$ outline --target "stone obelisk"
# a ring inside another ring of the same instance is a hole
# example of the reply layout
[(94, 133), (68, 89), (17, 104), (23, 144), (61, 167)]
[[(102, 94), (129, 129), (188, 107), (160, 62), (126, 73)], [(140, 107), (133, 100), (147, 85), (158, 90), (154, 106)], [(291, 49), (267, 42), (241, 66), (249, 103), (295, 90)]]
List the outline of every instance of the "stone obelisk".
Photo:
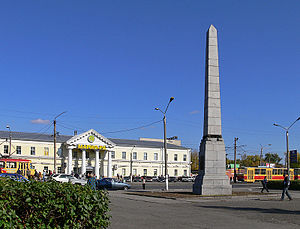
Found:
[(212, 24), (207, 32), (206, 49), (205, 90), (204, 119), (204, 125), (203, 136), (200, 144), (199, 163), (199, 173), (193, 186), (193, 193), (204, 195), (221, 195), (232, 194), (232, 187), (226, 174), (226, 154), (224, 141), (222, 137), (221, 124), (221, 104), (220, 93), (219, 74), (218, 51), (217, 30)]

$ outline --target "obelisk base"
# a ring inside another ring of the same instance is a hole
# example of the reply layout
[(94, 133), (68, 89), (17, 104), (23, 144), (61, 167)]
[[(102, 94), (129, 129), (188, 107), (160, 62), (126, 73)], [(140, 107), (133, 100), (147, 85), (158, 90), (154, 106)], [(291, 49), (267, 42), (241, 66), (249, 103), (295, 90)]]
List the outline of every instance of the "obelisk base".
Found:
[(232, 187), (230, 184), (230, 180), (226, 174), (226, 170), (225, 166), (226, 162), (225, 151), (225, 145), (222, 137), (218, 138), (213, 138), (207, 137), (202, 140), (200, 146), (200, 161), (204, 161), (203, 167), (196, 178), (195, 182), (193, 186), (193, 193), (203, 195), (232, 195)]
[(208, 175), (206, 176), (198, 175), (196, 178), (195, 182), (193, 185), (193, 192), (194, 194), (205, 195), (231, 195), (232, 193), (232, 186), (231, 186), (228, 178), (226, 174), (224, 177)]

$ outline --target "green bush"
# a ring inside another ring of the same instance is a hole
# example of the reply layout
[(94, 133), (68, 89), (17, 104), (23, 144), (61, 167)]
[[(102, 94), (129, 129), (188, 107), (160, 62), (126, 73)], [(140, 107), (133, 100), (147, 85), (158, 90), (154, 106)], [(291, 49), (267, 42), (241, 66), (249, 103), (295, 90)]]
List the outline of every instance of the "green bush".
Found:
[[(270, 189), (283, 189), (283, 181), (268, 181), (267, 186)], [(290, 184), (289, 190), (300, 190), (300, 181), (298, 180), (294, 181), (291, 181), (291, 186)]]
[(110, 216), (108, 215), (109, 207), (108, 209), (109, 200), (105, 191), (93, 191), (89, 186), (73, 185), (69, 183), (47, 182), (37, 182), (35, 181), (23, 183), (14, 181), (9, 179), (0, 179), (0, 228), (108, 228)]

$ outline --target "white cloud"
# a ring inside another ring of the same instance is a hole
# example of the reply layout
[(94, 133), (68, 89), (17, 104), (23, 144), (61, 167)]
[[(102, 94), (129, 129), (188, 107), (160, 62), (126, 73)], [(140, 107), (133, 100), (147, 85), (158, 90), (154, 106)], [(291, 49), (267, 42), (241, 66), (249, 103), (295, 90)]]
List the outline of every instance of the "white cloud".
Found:
[(49, 124), (50, 122), (50, 120), (45, 120), (38, 118), (40, 119), (31, 120), (31, 123), (36, 124)]
[(199, 113), (200, 111), (199, 110), (195, 110), (189, 113), (189, 114), (193, 115)]

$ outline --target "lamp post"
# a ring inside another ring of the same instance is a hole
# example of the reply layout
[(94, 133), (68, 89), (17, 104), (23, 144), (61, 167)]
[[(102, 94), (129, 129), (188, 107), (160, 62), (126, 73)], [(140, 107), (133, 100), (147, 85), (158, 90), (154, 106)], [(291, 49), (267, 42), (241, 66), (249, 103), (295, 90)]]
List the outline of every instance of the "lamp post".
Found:
[(12, 140), (11, 129), (9, 125), (7, 125), (6, 128), (9, 129), (9, 158), (11, 155), (11, 150)]
[(264, 146), (261, 144), (260, 143), (261, 148), (260, 157), (260, 161), (259, 165), (262, 166), (262, 161), (263, 153), (263, 149), (268, 146), (271, 146), (271, 144), (268, 144)]
[(65, 111), (61, 113), (55, 117), (53, 122), (54, 126), (54, 135), (53, 133), (54, 141), (54, 170), (53, 172), (55, 175), (56, 171), (56, 119), (63, 114), (67, 112)]
[(300, 117), (299, 117), (287, 128), (281, 125), (275, 123), (272, 125), (279, 127), (280, 127), (285, 130), (286, 134), (286, 146), (287, 152), (286, 156), (287, 158), (287, 162), (288, 178), (290, 175), (290, 162), (289, 147), (289, 139), (288, 141), (289, 134), (289, 130), (296, 122), (300, 120)]
[(169, 105), (174, 99), (174, 97), (171, 97), (168, 103), (164, 112), (161, 109), (157, 108), (154, 109), (159, 111), (163, 114), (163, 118), (164, 134), (164, 148), (165, 164), (165, 186), (166, 184), (165, 190), (168, 191), (168, 178), (167, 161), (167, 147), (166, 130), (166, 113), (168, 109)]
[(135, 145), (134, 145), (131, 151), (130, 158), (130, 181), (132, 184), (132, 179), (133, 173), (132, 175), (133, 165), (132, 167), (133, 163), (133, 156), (132, 158), (133, 149), (137, 146)]

